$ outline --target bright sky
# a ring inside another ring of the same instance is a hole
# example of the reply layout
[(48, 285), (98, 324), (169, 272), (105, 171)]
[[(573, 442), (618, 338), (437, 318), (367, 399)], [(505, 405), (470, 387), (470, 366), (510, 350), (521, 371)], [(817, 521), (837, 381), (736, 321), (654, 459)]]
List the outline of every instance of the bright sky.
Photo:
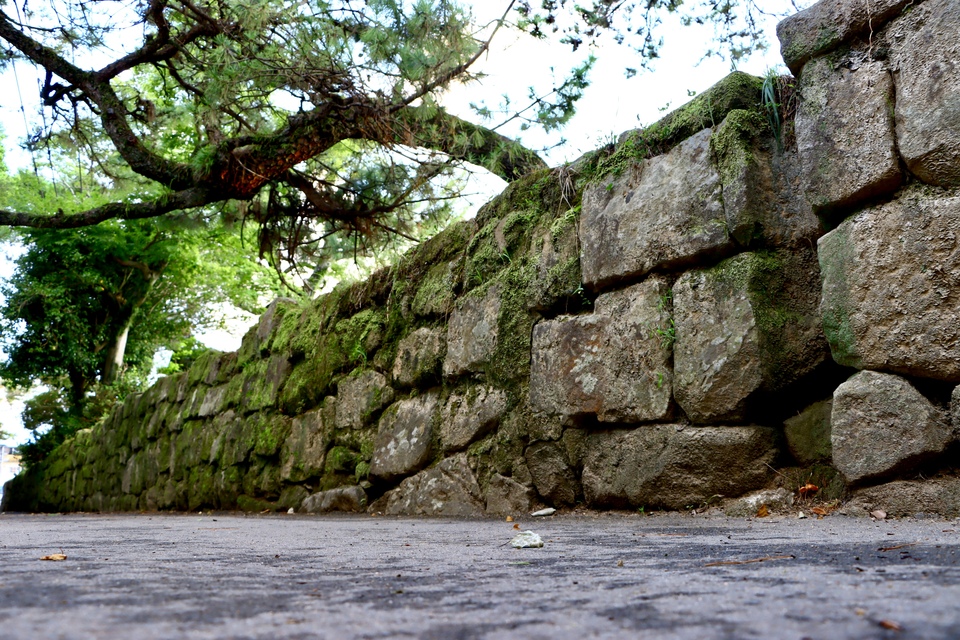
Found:
[[(630, 49), (610, 42), (593, 51), (598, 60), (590, 76), (591, 86), (578, 106), (578, 113), (559, 136), (536, 136), (532, 130), (521, 134), (524, 143), (533, 149), (556, 143), (561, 135), (567, 142), (546, 156), (551, 166), (568, 162), (615, 139), (623, 131), (650, 124), (719, 81), (731, 71), (730, 63), (716, 58), (700, 59), (714, 35), (708, 27), (681, 26), (678, 19), (666, 18), (663, 29), (665, 44), (653, 69), (626, 80), (624, 69), (641, 65)], [(514, 97), (514, 105), (523, 105), (530, 84), (549, 89), (554, 67), (558, 83), (564, 71), (581, 62), (589, 51), (584, 47), (575, 54), (554, 40), (538, 41), (519, 33), (501, 30), (491, 49), (478, 66), (488, 77), (467, 87), (454, 89), (445, 98), (447, 108), (465, 118), (474, 119), (468, 103), (486, 100), (489, 107), (497, 107), (504, 92)], [(6, 162), (13, 168), (28, 165), (29, 159), (18, 146), (26, 131), (18, 91), (26, 105), (26, 118), (30, 128), (39, 124), (36, 111), (38, 78), (36, 71), (19, 62), (16, 77), (9, 70), (0, 77), (6, 96), (0, 105), (0, 124), (5, 132)], [(739, 65), (739, 70), (761, 76), (770, 68), (783, 68), (774, 28), (778, 19), (772, 18), (763, 23), (770, 50)], [(20, 423), (21, 403), (8, 403), (0, 391), (0, 429), (13, 433), (13, 438), (2, 443), (14, 445), (25, 442), (29, 436)], [(504, 183), (494, 176), (476, 178), (470, 189), (479, 193), (474, 200), (478, 206), (500, 191)], [(477, 20), (481, 25), (501, 16), (505, 3), (479, 0), (473, 3)], [(209, 345), (226, 351), (238, 348), (245, 326), (234, 332), (207, 336)], [(763, 9), (778, 15), (791, 10), (790, 0), (763, 0)], [(0, 256), (0, 278), (8, 276), (11, 269), (9, 257)], [(796, 0), (801, 9), (811, 4), (813, 0)], [(517, 129), (504, 129), (503, 133), (517, 136)]]

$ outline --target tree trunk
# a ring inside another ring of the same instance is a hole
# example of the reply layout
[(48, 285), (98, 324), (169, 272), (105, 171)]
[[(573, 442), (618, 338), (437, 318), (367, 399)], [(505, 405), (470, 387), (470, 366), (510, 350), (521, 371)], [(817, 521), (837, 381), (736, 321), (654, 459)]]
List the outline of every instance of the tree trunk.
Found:
[(132, 312), (124, 322), (121, 328), (114, 337), (111, 343), (107, 348), (105, 354), (105, 359), (100, 381), (103, 384), (112, 384), (117, 381), (122, 370), (124, 357), (128, 336), (133, 323), (134, 314)]

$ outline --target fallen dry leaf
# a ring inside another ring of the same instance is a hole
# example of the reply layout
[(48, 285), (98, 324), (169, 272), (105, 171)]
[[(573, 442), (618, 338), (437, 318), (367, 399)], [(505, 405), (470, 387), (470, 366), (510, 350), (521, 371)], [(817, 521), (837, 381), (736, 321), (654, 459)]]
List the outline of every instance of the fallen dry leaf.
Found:
[(624, 562), (622, 559), (618, 560), (616, 567), (622, 567), (624, 566)]
[(763, 518), (769, 516), (769, 510), (766, 504), (762, 504), (756, 513), (756, 517)]
[(512, 516), (507, 516), (506, 518), (506, 522), (513, 522), (514, 518), (513, 520)]
[(803, 486), (798, 488), (798, 492), (801, 498), (805, 498), (809, 495), (815, 493), (819, 491), (819, 487), (811, 483), (807, 483)]
[(755, 563), (796, 558), (792, 555), (783, 555), (779, 556), (769, 556), (760, 558), (738, 561), (724, 561), (709, 563), (703, 566), (707, 567), (748, 564)]
[(819, 516), (824, 516), (828, 515), (829, 511), (827, 509), (819, 507), (814, 507), (810, 509), (812, 513)]
[(879, 510), (875, 510), (870, 513), (871, 517), (872, 517), (878, 520), (882, 520), (886, 519), (887, 515), (885, 511)]
[(884, 552), (889, 551), (895, 550), (907, 547), (914, 546), (919, 543), (905, 543), (907, 544), (902, 544), (894, 546), (888, 547), (884, 547), (878, 548), (878, 551)]
[(44, 556), (39, 559), (42, 561), (65, 561), (67, 558), (67, 556), (61, 553), (57, 554), (53, 554)]
[(519, 523), (517, 523), (513, 525), (513, 529), (515, 529), (519, 530), (520, 526), (519, 527)]
[(877, 624), (885, 629), (897, 631), (902, 631), (902, 627), (897, 623), (893, 621), (887, 620), (882, 620)]

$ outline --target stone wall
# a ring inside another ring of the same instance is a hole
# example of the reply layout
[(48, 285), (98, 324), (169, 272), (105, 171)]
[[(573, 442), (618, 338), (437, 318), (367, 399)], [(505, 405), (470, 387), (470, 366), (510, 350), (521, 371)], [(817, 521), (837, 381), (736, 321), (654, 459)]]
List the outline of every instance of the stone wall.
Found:
[(455, 225), (411, 252), (399, 264), (301, 307), (288, 300), (275, 300), (235, 353), (208, 353), (182, 375), (162, 379), (143, 394), (130, 396), (102, 425), (80, 433), (6, 491), (14, 508), (67, 510), (200, 509), (348, 511), (467, 516), (524, 512), (542, 505), (605, 508), (696, 508), (779, 484), (791, 491), (813, 479), (835, 498), (852, 491), (855, 505), (891, 511), (960, 513), (954, 476), (960, 413), (960, 279), (960, 42), (960, 5), (950, 0), (825, 0), (779, 25), (784, 57), (796, 78), (779, 79), (779, 109), (761, 103), (761, 79), (737, 73), (657, 123), (567, 166), (522, 177), (471, 220)]

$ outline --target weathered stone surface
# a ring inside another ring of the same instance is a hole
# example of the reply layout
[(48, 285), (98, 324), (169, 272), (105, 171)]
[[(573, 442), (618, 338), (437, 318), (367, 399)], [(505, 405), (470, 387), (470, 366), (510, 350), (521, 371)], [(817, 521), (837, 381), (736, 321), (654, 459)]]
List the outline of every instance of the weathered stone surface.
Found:
[(706, 129), (683, 142), (666, 154), (652, 158), (626, 169), (617, 177), (610, 177), (588, 187), (584, 192), (580, 224), (583, 282), (593, 288), (600, 288), (621, 278), (641, 276), (656, 268), (673, 267), (728, 250), (731, 246), (724, 217), (719, 176), (712, 163), (709, 145), (711, 130)]
[(454, 310), (449, 319), (447, 339), (447, 352), (443, 367), (443, 375), (450, 377), (481, 370), (495, 352), (499, 335), (498, 326), (501, 305), (500, 288), (497, 284), (487, 289), (483, 297), (475, 296), (466, 297), (460, 307)]
[(830, 56), (811, 61), (805, 68), (799, 84), (801, 98), (795, 124), (798, 153), (802, 166), (805, 194), (816, 211), (827, 213), (842, 207), (848, 207), (883, 194), (893, 193), (903, 181), (896, 152), (892, 107), (894, 91), (892, 79), (881, 63), (867, 61), (864, 54), (853, 52), (842, 59)]
[(812, 404), (796, 416), (787, 419), (784, 423), (785, 436), (788, 448), (791, 454), (802, 466), (830, 460), (832, 456), (831, 429), (831, 418), (833, 403), (831, 399)]
[(766, 506), (770, 512), (783, 512), (791, 508), (794, 503), (794, 497), (791, 491), (782, 488), (771, 490), (764, 490), (749, 494), (733, 501), (724, 508), (724, 514), (733, 517), (755, 517), (762, 506)]
[(565, 456), (563, 449), (555, 443), (549, 442), (539, 442), (531, 445), (526, 449), (525, 456), (528, 468), (538, 493), (549, 503), (555, 506), (566, 506), (575, 504), (579, 488), (579, 483)]
[(844, 511), (850, 515), (869, 516), (872, 511), (882, 510), (890, 517), (911, 517), (921, 514), (934, 514), (947, 518), (960, 518), (960, 477), (940, 477), (921, 480), (896, 481), (856, 490), (849, 502), (844, 507)]
[(951, 412), (952, 424), (956, 435), (960, 438), (960, 386), (957, 386), (953, 391), (951, 399)]
[(674, 396), (693, 422), (739, 421), (745, 417), (749, 399), (758, 390), (777, 391), (810, 373), (827, 358), (827, 346), (820, 326), (819, 303), (819, 281), (815, 256), (809, 248), (740, 254), (710, 269), (689, 271), (680, 277), (672, 289), (676, 342), (674, 349)]
[(333, 422), (332, 410), (336, 403), (329, 402), (324, 407), (303, 414), (293, 419), (291, 433), (284, 442), (281, 452), (281, 478), (286, 481), (301, 482), (309, 478), (322, 475), (331, 427)]
[(680, 425), (652, 425), (634, 429), (591, 433), (588, 438), (582, 475), (584, 493), (588, 506), (621, 508), (636, 507), (679, 509), (706, 504), (720, 497), (735, 497), (764, 486), (772, 473), (770, 466), (776, 459), (775, 434), (772, 429), (761, 427), (692, 427)]
[(946, 416), (907, 381), (898, 376), (870, 371), (862, 371), (839, 386), (834, 393), (831, 418), (833, 459), (835, 467), (853, 484), (909, 470), (921, 462), (942, 452), (955, 436)]
[(528, 486), (520, 483), (512, 478), (505, 477), (499, 474), (494, 474), (490, 479), (486, 494), (486, 513), (503, 516), (529, 513), (535, 504), (536, 492)]
[(433, 450), (435, 412), (438, 402), (438, 393), (429, 392), (411, 399), (399, 401), (386, 410), (380, 420), (369, 476), (386, 480), (395, 479), (415, 472), (423, 468), (429, 463)]
[(359, 486), (350, 486), (348, 487), (340, 487), (326, 491), (319, 492), (306, 497), (300, 505), (299, 511), (306, 513), (324, 513), (336, 511), (345, 512), (363, 512), (367, 503), (367, 497), (365, 491)]
[(661, 335), (670, 331), (669, 288), (664, 280), (654, 277), (626, 289), (601, 295), (597, 300), (593, 314), (542, 322), (534, 327), (530, 390), (530, 404), (534, 410), (555, 415), (595, 414), (603, 421), (639, 422), (664, 419), (669, 415), (672, 378), (669, 362), (671, 347), (669, 339)]
[(507, 402), (506, 393), (502, 390), (486, 386), (470, 387), (465, 393), (458, 393), (450, 396), (440, 412), (440, 439), (445, 452), (460, 450), (495, 429), (506, 408)]
[(369, 370), (344, 378), (338, 383), (338, 393), (336, 407), (336, 428), (360, 428), (370, 423), (373, 417), (378, 411), (392, 402), (394, 397), (394, 393), (385, 376), (376, 371)]
[(818, 247), (823, 283), (822, 313), (824, 330), (835, 360), (843, 365), (960, 382), (960, 263), (960, 253), (957, 249), (960, 236), (960, 197), (927, 197), (922, 190), (915, 190), (893, 202), (863, 211), (820, 239)]
[[(548, 227), (538, 227), (532, 231), (530, 257), (533, 264), (533, 273), (528, 283), (525, 294), (527, 309), (545, 311), (555, 306), (559, 301), (574, 295), (581, 286), (580, 258), (578, 228), (579, 215), (576, 209), (572, 207), (565, 212), (560, 213), (553, 219)], [(573, 181), (572, 171), (568, 179)]]
[(396, 358), (393, 365), (392, 374), (394, 383), (401, 387), (410, 387), (423, 384), (428, 384), (438, 377), (441, 367), (445, 350), (445, 336), (441, 329), (433, 329), (425, 327), (416, 330), (401, 340), (398, 345)]
[(207, 417), (215, 414), (221, 412), (224, 407), (224, 402), (226, 395), (227, 385), (221, 385), (216, 387), (212, 387), (207, 390), (202, 403), (199, 409), (199, 417)]
[(750, 247), (761, 243), (769, 247), (794, 247), (808, 245), (823, 234), (821, 223), (803, 193), (799, 159), (795, 150), (781, 148), (771, 130), (766, 118), (755, 110), (735, 110), (730, 112), (711, 137), (710, 145), (716, 161), (723, 189), (724, 213), (729, 234), (743, 247)]
[(960, 186), (960, 58), (960, 42), (956, 36), (957, 26), (960, 22), (960, 5), (954, 0), (928, 0), (906, 13), (889, 26), (887, 37), (893, 51), (892, 62), (896, 87), (896, 120), (899, 151), (911, 172), (926, 183), (942, 186)]
[(463, 517), (476, 517), (483, 514), (484, 506), (479, 486), (475, 476), (468, 463), (466, 454), (462, 453), (442, 461), (435, 467), (406, 479), (395, 489), (387, 493), (372, 509), (376, 509), (382, 503), (385, 515), (409, 515)]
[(830, 51), (839, 45), (859, 35), (878, 31), (884, 23), (901, 12), (906, 5), (915, 4), (912, 0), (828, 0), (819, 2), (807, 9), (787, 18), (777, 26), (777, 34), (781, 44), (781, 52), (783, 59), (794, 75), (799, 75), (806, 62), (815, 55)]
[(417, 315), (426, 317), (435, 316), (445, 316), (451, 312), (456, 298), (454, 292), (455, 284), (462, 268), (462, 261), (456, 261), (446, 262), (432, 266), (424, 277), (421, 285), (411, 303), (411, 310)]

